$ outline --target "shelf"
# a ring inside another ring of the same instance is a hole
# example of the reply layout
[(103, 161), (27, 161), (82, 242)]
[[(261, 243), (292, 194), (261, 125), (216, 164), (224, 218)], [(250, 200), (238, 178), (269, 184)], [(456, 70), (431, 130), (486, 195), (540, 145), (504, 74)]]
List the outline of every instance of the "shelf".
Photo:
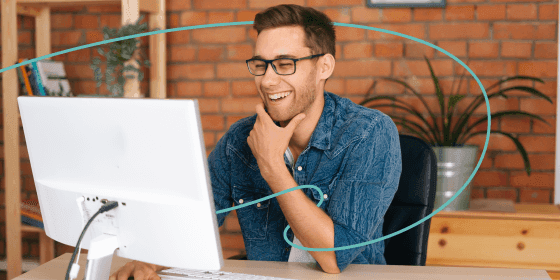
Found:
[[(45, 263), (54, 257), (54, 241), (47, 236), (44, 230), (21, 224), (21, 180), (20, 159), (29, 159), (25, 145), (20, 147), (20, 133), (21, 121), (18, 108), (17, 99), (20, 91), (16, 68), (2, 73), (2, 96), (4, 127), (4, 147), (0, 152), (0, 156), (4, 159), (5, 177), (6, 246), (7, 264), (8, 270), (6, 279), (12, 279), (20, 275), (22, 270), (22, 251), (21, 236), (22, 232), (38, 232), (40, 237), (40, 262)], [(122, 25), (137, 21), (141, 12), (149, 12), (149, 30), (157, 28), (161, 30), (166, 29), (165, 0), (124, 0), (120, 1), (112, 0), (0, 0), (1, 6), (2, 68), (6, 68), (15, 64), (18, 58), (18, 40), (17, 15), (31, 16), (35, 18), (36, 58), (51, 54), (51, 7), (95, 5), (120, 5), (122, 10)], [(165, 34), (156, 34), (149, 37), (149, 58), (152, 63), (150, 70), (150, 98), (166, 98), (166, 39)], [(132, 98), (136, 96), (139, 90), (139, 82), (134, 82), (131, 87), (126, 87), (124, 98)]]

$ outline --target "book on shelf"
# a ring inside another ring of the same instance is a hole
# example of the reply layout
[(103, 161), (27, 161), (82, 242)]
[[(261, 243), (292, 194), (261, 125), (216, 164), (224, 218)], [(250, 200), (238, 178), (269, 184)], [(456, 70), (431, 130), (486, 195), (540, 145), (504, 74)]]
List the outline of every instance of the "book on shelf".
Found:
[(23, 200), (21, 204), (21, 220), (22, 224), (40, 228), (44, 230), (44, 226), (39, 204), (37, 199), (31, 199), (27, 200)]
[[(22, 65), (18, 67), (17, 72), (20, 83), (20, 86), (22, 95), (33, 95), (30, 82), (29, 79), (29, 73), (28, 73), (25, 65)], [(22, 59), (19, 59), (18, 63), (24, 62), (26, 60)]]
[[(63, 62), (50, 60), (51, 59), (43, 59), (35, 63), (37, 67), (35, 68), (32, 63), (20, 66), (22, 74), (23, 83), (25, 86), (25, 91), (23, 91), (29, 95), (46, 96), (72, 96), (70, 85), (65, 71)], [(24, 62), (29, 59), (20, 59), (20, 62)]]

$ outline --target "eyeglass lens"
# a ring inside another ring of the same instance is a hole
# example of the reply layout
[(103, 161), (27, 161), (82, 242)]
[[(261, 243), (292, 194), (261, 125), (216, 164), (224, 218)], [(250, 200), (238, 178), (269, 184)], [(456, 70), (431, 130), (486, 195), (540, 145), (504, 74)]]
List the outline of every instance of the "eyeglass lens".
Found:
[[(275, 68), (277, 74), (283, 75), (287, 75), (295, 73), (295, 64), (293, 60), (285, 59), (279, 59), (281, 60), (276, 60), (272, 62)], [(249, 62), (249, 66), (251, 71), (254, 75), (262, 75), (266, 72), (267, 64), (263, 61), (258, 60), (254, 60)]]

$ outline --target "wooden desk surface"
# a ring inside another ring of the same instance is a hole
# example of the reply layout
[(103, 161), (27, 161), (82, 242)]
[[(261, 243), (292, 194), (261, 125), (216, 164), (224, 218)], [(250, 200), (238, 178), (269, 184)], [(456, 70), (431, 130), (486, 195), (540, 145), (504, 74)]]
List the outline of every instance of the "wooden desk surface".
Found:
[(434, 216), (443, 217), (471, 218), (494, 219), (492, 218), (507, 219), (539, 220), (545, 220), (560, 221), (560, 205), (544, 204), (528, 204), (518, 203), (514, 205), (516, 211), (515, 213), (499, 212), (471, 211), (440, 211)]
[[(425, 279), (483, 279), (487, 280), (510, 279), (551, 279), (545, 270), (512, 269), (494, 268), (437, 267), (372, 265), (350, 265), (340, 274), (326, 274), (312, 264), (298, 263), (256, 261), (225, 260), (222, 271), (298, 279), (416, 279), (420, 280)], [(71, 255), (67, 253), (45, 264), (14, 279), (15, 280), (57, 280), (64, 279)], [(112, 263), (111, 274), (129, 260), (115, 256)], [(76, 280), (83, 280), (87, 256), (83, 253), (80, 257), (80, 272)]]

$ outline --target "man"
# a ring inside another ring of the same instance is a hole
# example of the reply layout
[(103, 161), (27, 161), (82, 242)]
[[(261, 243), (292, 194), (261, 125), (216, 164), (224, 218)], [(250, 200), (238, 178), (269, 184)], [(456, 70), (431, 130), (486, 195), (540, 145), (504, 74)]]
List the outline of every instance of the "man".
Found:
[[(324, 91), (325, 82), (332, 75), (335, 65), (335, 33), (330, 18), (314, 9), (291, 5), (280, 5), (256, 14), (254, 26), (258, 33), (254, 57), (247, 61), (248, 69), (255, 77), (256, 86), (263, 103), (256, 106), (256, 115), (237, 121), (219, 141), (208, 159), (216, 211), (245, 203), (301, 185), (314, 185), (322, 189), (324, 202), (320, 207), (316, 206), (321, 198), (315, 189), (295, 190), (262, 202), (238, 209), (237, 213), (249, 260), (286, 261), (315, 261), (326, 273), (339, 273), (351, 263), (370, 264), (386, 264), (383, 254), (384, 241), (349, 249), (332, 251), (306, 251), (291, 247), (283, 238), (283, 231), (289, 224), (288, 238), (296, 244), (309, 248), (335, 248), (355, 245), (382, 237), (383, 217), (397, 189), (401, 172), (401, 158), (398, 132), (392, 120), (382, 112), (359, 106), (349, 100)], [(123, 280), (134, 273), (135, 279), (158, 279), (154, 272), (162, 267), (136, 262), (130, 262), (113, 275)], [(227, 213), (217, 215), (220, 227)]]

